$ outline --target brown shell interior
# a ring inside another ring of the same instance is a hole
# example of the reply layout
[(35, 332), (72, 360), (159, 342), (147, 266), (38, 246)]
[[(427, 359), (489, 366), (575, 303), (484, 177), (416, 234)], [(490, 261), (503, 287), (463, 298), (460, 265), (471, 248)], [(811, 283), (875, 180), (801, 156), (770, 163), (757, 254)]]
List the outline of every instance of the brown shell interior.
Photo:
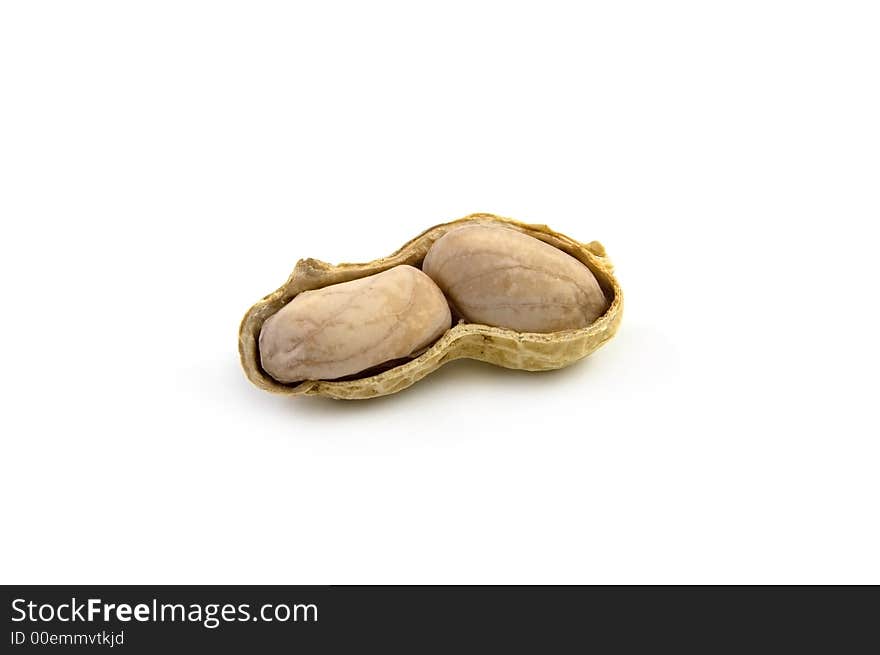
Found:
[[(404, 389), (448, 361), (464, 357), (477, 359), (509, 368), (529, 370), (546, 370), (563, 367), (589, 354), (612, 337), (620, 323), (623, 305), (622, 291), (612, 273), (613, 268), (601, 244), (595, 241), (585, 244), (553, 231), (545, 225), (528, 224), (489, 214), (473, 214), (461, 219), (432, 227), (411, 240), (391, 255), (368, 263), (332, 265), (315, 259), (300, 259), (286, 283), (251, 307), (242, 320), (239, 335), (239, 349), (242, 366), (248, 379), (257, 386), (271, 392), (289, 395), (322, 395), (335, 398), (362, 399), (384, 395)], [(265, 373), (260, 365), (258, 338), (264, 321), (280, 309), (299, 293), (371, 275), (401, 264), (420, 265), (431, 245), (450, 229), (472, 222), (504, 224), (559, 248), (591, 268), (611, 304), (603, 316), (586, 328), (550, 333), (521, 333), (485, 325), (458, 322), (428, 349), (413, 359), (390, 363), (345, 379), (328, 381), (311, 380), (289, 385), (280, 383)]]

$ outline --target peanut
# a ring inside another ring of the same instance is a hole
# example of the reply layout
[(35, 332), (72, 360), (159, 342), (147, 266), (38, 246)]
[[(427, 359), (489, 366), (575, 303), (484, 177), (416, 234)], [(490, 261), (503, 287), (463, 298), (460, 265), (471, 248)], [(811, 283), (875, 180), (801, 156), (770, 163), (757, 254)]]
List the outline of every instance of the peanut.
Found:
[(451, 318), (449, 307), (441, 292), (431, 279), (421, 271), (409, 265), (400, 265), (370, 276), (301, 293), (263, 323), (259, 338), (259, 350), (262, 367), (275, 380), (286, 383), (308, 380), (329, 380), (351, 375), (393, 360), (412, 356), (427, 347), (450, 328)]
[(451, 230), (436, 241), (427, 253), (421, 268), (436, 282), (458, 314), (467, 321), (524, 332), (545, 333), (582, 328), (591, 324), (607, 310), (608, 302), (593, 273), (581, 262), (559, 249), (531, 236), (502, 225), (473, 224)]
[[(586, 243), (557, 232), (545, 225), (528, 224), (489, 214), (473, 214), (456, 221), (436, 225), (415, 236), (390, 255), (369, 262), (333, 265), (313, 258), (300, 259), (286, 281), (279, 288), (256, 302), (246, 313), (240, 325), (238, 346), (243, 370), (250, 381), (263, 390), (290, 396), (320, 396), (342, 399), (367, 399), (402, 391), (450, 361), (461, 358), (476, 359), (507, 368), (532, 371), (556, 369), (570, 365), (606, 344), (617, 332), (623, 315), (623, 293), (604, 248), (598, 241)], [(529, 308), (494, 307), (496, 316), (476, 314), (459, 287), (451, 287), (450, 299), (460, 301), (459, 320), (450, 328), (450, 312), (438, 287), (413, 266), (431, 270), (437, 265), (439, 280), (471, 273), (478, 266), (485, 266), (486, 275), (461, 286), (476, 293), (478, 281), (508, 282), (510, 294), (493, 298), (499, 305), (527, 303), (523, 291), (530, 290), (544, 308), (543, 325), (517, 325), (518, 330), (490, 325), (507, 322), (502, 311), (529, 316)], [(523, 328), (557, 329), (546, 318), (559, 310), (548, 302), (564, 302), (568, 310), (583, 302), (582, 316), (571, 310), (572, 321), (583, 325), (607, 302), (607, 309), (585, 327), (551, 332), (526, 332)], [(500, 234), (496, 241), (488, 239), (478, 250), (457, 232), (478, 228)], [(444, 265), (445, 247), (467, 241), (458, 260)], [(413, 312), (426, 312), (420, 320), (409, 322)], [(414, 287), (412, 304), (406, 287), (412, 280)], [(601, 295), (592, 285), (593, 275), (601, 286)], [(511, 267), (506, 274), (498, 269), (505, 264)], [(346, 308), (341, 304), (345, 296), (352, 304)], [(394, 285), (382, 280), (393, 275)], [(400, 342), (400, 348), (386, 347)], [(504, 278), (515, 271), (517, 277)]]

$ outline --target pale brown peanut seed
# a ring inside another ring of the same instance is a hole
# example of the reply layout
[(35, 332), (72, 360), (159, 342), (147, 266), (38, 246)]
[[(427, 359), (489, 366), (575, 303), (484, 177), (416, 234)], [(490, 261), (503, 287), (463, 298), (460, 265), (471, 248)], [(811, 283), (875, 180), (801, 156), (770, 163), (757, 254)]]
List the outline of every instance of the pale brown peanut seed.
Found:
[(608, 303), (594, 275), (584, 264), (561, 250), (538, 239), (504, 226), (474, 224), (451, 230), (435, 242), (426, 255), (422, 268), (438, 285), (460, 316), (469, 322), (511, 329), (520, 332), (537, 332), (544, 333), (587, 327), (606, 311)]
[(401, 265), (371, 276), (301, 293), (264, 322), (259, 337), (259, 349), (262, 368), (274, 379), (286, 383), (308, 380), (330, 380), (357, 373), (389, 361), (411, 356), (428, 346), (451, 327), (450, 309), (441, 291), (427, 275), (413, 266)]

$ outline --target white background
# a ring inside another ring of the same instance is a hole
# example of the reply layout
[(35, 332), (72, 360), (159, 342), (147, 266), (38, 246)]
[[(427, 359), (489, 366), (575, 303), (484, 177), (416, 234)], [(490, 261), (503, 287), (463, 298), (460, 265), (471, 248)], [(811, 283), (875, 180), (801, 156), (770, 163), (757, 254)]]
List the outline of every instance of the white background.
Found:
[[(0, 581), (16, 583), (880, 583), (877, 256), (880, 209), (880, 19), (876, 3), (824, 2), (525, 3), (468, 1), (443, 3), (9, 2), (0, 11), (0, 216), (2, 223), (2, 419)], [(363, 403), (275, 397), (250, 386), (239, 369), (236, 330), (247, 307), (283, 282), (299, 257), (364, 262), (389, 253), (426, 228), (480, 210), (546, 224), (581, 241), (602, 240), (614, 260), (627, 300), (618, 338), (584, 362), (557, 372), (531, 375), (472, 362), (454, 362), (401, 394)]]

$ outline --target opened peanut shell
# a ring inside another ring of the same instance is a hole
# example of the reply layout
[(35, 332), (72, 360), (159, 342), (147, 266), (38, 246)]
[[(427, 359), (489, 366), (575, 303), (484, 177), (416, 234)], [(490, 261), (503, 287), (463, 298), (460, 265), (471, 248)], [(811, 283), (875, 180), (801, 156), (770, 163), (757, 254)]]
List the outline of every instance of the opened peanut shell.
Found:
[[(333, 265), (314, 259), (300, 259), (286, 283), (249, 309), (241, 323), (239, 337), (240, 358), (245, 374), (252, 383), (264, 390), (285, 395), (318, 395), (341, 399), (367, 399), (397, 392), (408, 387), (447, 362), (461, 358), (472, 358), (508, 368), (535, 371), (562, 368), (590, 354), (614, 336), (622, 318), (623, 296), (603, 247), (599, 242), (582, 243), (542, 225), (528, 224), (488, 214), (473, 214), (461, 219), (430, 228), (407, 243), (391, 255), (367, 263)], [(561, 251), (586, 266), (593, 275), (607, 306), (601, 315), (584, 327), (548, 332), (519, 332), (511, 329), (467, 322), (461, 317), (425, 350), (340, 379), (328, 380), (308, 380), (286, 383), (273, 378), (262, 368), (259, 339), (264, 323), (301, 293), (371, 276), (401, 265), (421, 267), (431, 246), (448, 232), (456, 228), (473, 225), (502, 226), (535, 238)]]

